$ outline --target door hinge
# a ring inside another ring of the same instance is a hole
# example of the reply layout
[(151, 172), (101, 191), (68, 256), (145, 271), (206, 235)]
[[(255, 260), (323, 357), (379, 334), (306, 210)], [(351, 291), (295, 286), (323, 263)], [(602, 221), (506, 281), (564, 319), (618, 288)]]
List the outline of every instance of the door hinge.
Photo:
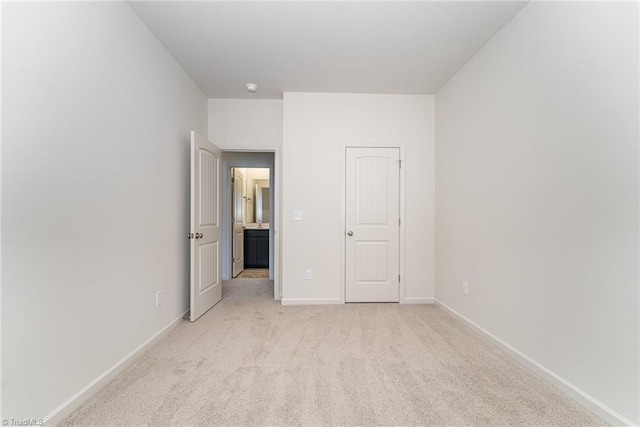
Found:
[(399, 168), (400, 170), (402, 166), (402, 160), (398, 160)]
[(235, 262), (235, 258), (233, 256), (232, 259), (232, 263)]
[(235, 183), (235, 177), (234, 179), (232, 176), (231, 181), (232, 184)]
[(399, 218), (399, 227), (401, 224), (401, 218)]
[(399, 273), (398, 277), (398, 281), (400, 284), (401, 280), (401, 276)]

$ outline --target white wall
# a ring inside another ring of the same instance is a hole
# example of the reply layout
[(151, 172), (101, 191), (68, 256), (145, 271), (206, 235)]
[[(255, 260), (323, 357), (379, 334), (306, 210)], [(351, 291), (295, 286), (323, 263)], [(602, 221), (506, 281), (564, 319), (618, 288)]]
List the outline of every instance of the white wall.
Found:
[(224, 149), (261, 148), (273, 149), (280, 146), (282, 142), (282, 100), (258, 99), (208, 99), (208, 118), (209, 140)]
[[(529, 4), (436, 94), (436, 298), (628, 420), (639, 423), (639, 355), (638, 234), (638, 3), (590, 2), (534, 2)], [(461, 295), (462, 280), (470, 282), (470, 296)]]
[[(294, 93), (284, 93), (283, 115), (282, 244), (283, 249), (282, 268), (283, 302), (297, 303), (314, 302), (338, 302), (345, 297), (340, 292), (341, 272), (341, 247), (344, 243), (344, 232), (341, 228), (342, 208), (342, 171), (345, 145), (404, 146), (404, 167), (406, 190), (405, 221), (406, 254), (405, 269), (405, 294), (407, 301), (424, 302), (433, 297), (434, 153), (434, 96)], [(304, 221), (292, 221), (292, 212), (296, 208), (304, 211)], [(304, 269), (313, 269), (313, 278), (311, 282), (304, 279)]]
[(247, 178), (255, 180), (260, 180), (265, 181), (268, 185), (269, 175), (269, 169), (263, 168), (249, 168), (247, 171)]
[[(3, 418), (44, 417), (188, 309), (188, 241), (185, 237), (189, 226), (189, 130), (207, 133), (207, 103), (206, 98), (125, 3), (3, 3), (2, 218), (2, 324)], [(156, 290), (164, 290), (164, 305), (156, 309), (153, 298)]]

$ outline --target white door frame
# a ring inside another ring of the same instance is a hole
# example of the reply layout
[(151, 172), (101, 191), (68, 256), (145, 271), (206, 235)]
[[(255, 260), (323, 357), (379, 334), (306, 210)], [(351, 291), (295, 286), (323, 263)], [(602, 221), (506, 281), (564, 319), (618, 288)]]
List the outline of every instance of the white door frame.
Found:
[(341, 166), (341, 229), (343, 242), (340, 246), (340, 298), (343, 305), (346, 301), (346, 214), (346, 148), (398, 148), (400, 152), (400, 161), (402, 166), (400, 170), (400, 216), (399, 239), (399, 271), (400, 275), (399, 292), (399, 304), (405, 304), (405, 198), (405, 148), (404, 144), (373, 144), (347, 143), (342, 145)]
[[(274, 291), (274, 299), (278, 300), (282, 300), (281, 265), (282, 242), (281, 225), (281, 196), (282, 186), (281, 147), (268, 147), (270, 146), (242, 148), (220, 146), (222, 153), (228, 152), (241, 153), (274, 153), (274, 159), (273, 164), (261, 163), (249, 164), (242, 162), (231, 162), (227, 164), (223, 174), (224, 175), (222, 185), (224, 186), (223, 195), (224, 191), (228, 191), (229, 185), (228, 179), (231, 168), (269, 168), (271, 185), (273, 189), (273, 218), (270, 224), (270, 237), (273, 241), (273, 269)], [(226, 211), (229, 211), (230, 198), (225, 196), (221, 208)], [(226, 264), (231, 259), (221, 261)], [(228, 280), (226, 276), (222, 279)]]

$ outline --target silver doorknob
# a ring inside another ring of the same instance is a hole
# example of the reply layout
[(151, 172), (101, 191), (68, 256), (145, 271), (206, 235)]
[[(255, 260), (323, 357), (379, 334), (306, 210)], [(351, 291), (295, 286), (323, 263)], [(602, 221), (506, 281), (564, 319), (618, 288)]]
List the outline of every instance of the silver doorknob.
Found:
[(350, 232), (347, 232), (348, 237), (349, 236), (353, 236), (353, 232), (352, 231), (348, 231)]
[(202, 238), (203, 236), (203, 234), (201, 233), (196, 233), (195, 236), (196, 239)]

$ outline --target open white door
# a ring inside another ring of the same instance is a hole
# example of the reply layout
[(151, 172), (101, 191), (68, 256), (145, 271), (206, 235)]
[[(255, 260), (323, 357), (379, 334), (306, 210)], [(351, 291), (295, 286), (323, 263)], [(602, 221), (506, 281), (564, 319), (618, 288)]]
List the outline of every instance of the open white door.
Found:
[(346, 302), (399, 302), (399, 206), (399, 148), (357, 148), (347, 147), (346, 152), (346, 247), (346, 266)]
[(191, 231), (188, 236), (190, 240), (190, 320), (194, 321), (222, 299), (222, 286), (220, 272), (221, 259), (220, 188), (220, 164), (221, 150), (196, 132), (191, 131)]
[(234, 168), (232, 181), (233, 185), (233, 240), (232, 245), (233, 261), (233, 268), (232, 277), (235, 277), (244, 270), (244, 210), (245, 204), (244, 185), (244, 174), (239, 170)]

